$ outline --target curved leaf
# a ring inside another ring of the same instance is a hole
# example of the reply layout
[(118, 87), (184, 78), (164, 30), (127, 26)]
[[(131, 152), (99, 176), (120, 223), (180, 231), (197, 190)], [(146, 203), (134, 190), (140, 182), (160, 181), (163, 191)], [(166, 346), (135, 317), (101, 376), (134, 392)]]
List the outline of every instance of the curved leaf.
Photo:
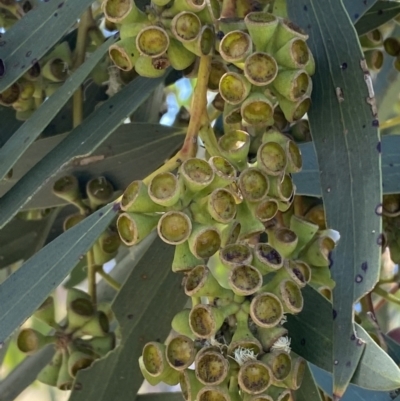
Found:
[(368, 9), (372, 7), (377, 1), (378, 0), (362, 0), (358, 1), (352, 0), (343, 0), (343, 4), (352, 22), (355, 23), (368, 11)]
[(302, 383), (300, 387), (296, 392), (296, 401), (322, 401), (321, 395), (314, 378), (308, 363), (306, 369)]

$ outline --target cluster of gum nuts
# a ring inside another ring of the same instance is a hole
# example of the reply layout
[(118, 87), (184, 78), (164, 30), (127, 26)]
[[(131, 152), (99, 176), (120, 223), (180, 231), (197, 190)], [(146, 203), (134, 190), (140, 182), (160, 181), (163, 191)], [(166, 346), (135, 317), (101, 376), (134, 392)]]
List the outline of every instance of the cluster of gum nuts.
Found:
[(109, 48), (109, 55), (114, 64), (123, 71), (135, 70), (139, 75), (147, 77), (158, 77), (164, 74), (168, 66), (181, 70), (190, 77), (196, 77), (199, 57), (208, 55), (212, 56), (210, 79), (208, 85), (209, 90), (218, 92), (218, 107), (224, 114), (224, 122), (231, 125), (240, 123), (246, 126), (266, 127), (272, 125), (274, 110), (278, 105), (289, 122), (297, 121), (306, 113), (311, 103), (310, 96), (312, 88), (311, 76), (315, 70), (315, 62), (306, 42), (308, 35), (293, 23), (265, 11), (251, 11), (251, 6), (245, 10), (231, 12), (228, 5), (220, 4), (218, 0), (177, 0), (173, 1), (153, 0), (145, 12), (138, 9), (133, 0), (104, 0), (103, 9), (106, 19), (115, 23), (120, 33), (120, 40)]
[(129, 246), (139, 243), (155, 228), (163, 241), (176, 247), (171, 270), (184, 273), (184, 291), (191, 298), (192, 308), (180, 311), (172, 320), (173, 335), (166, 343), (150, 342), (144, 346), (139, 365), (144, 377), (153, 385), (162, 382), (172, 385), (179, 383), (186, 401), (217, 401), (240, 400), (289, 401), (292, 392), (300, 387), (306, 365), (303, 359), (291, 351), (287, 330), (283, 325), (287, 314), (298, 314), (303, 308), (302, 288), (308, 283), (320, 291), (329, 278), (329, 255), (335, 243), (318, 225), (304, 218), (293, 214), (291, 207), (295, 189), (290, 174), (300, 170), (302, 162), (298, 145), (274, 128), (264, 133), (256, 158), (249, 168), (248, 155), (251, 139), (246, 132), (238, 130), (227, 133), (221, 137), (218, 144), (221, 155), (211, 157), (208, 161), (197, 158), (188, 159), (181, 164), (177, 175), (169, 172), (156, 174), (147, 186), (143, 181), (133, 181), (123, 194), (117, 228), (122, 241)]

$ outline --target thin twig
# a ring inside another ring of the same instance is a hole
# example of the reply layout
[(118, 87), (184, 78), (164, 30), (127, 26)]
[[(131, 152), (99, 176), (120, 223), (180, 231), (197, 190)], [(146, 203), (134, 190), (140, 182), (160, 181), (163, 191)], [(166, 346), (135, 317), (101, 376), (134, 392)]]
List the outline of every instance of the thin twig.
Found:
[[(389, 299), (383, 298), (375, 305), (374, 306), (374, 310), (377, 311), (382, 307), (385, 305), (388, 300)], [(392, 294), (396, 293), (399, 289), (400, 287), (399, 283), (394, 283), (394, 284), (387, 293), (388, 294)], [(380, 289), (383, 291), (385, 290)]]
[[(383, 298), (385, 301), (394, 303), (398, 305), (400, 305), (400, 300), (398, 297), (394, 296), (392, 292), (388, 292), (380, 287), (378, 286), (374, 288), (373, 292), (377, 295)], [(398, 284), (397, 286), (397, 291), (398, 289)], [(376, 310), (377, 310), (376, 306), (375, 309)]]
[(112, 276), (108, 274), (104, 271), (102, 266), (98, 266), (97, 270), (96, 271), (104, 280), (104, 281), (117, 291), (118, 291), (122, 288), (121, 284), (116, 281)]

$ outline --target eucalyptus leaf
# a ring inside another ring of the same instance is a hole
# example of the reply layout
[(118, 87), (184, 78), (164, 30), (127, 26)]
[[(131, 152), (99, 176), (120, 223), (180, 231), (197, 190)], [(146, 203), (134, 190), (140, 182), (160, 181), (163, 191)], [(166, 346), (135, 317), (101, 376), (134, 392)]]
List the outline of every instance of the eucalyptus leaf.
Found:
[(22, 121), (16, 120), (15, 115), (15, 111), (13, 108), (7, 107), (0, 105), (0, 119), (1, 123), (0, 138), (0, 146), (3, 146), (12, 136), (15, 131), (22, 125)]
[[(288, 0), (288, 13), (310, 36), (308, 43), (316, 61), (317, 69), (313, 79), (312, 105), (308, 117), (319, 164), (322, 193), (328, 226), (340, 232), (340, 242), (332, 253), (331, 274), (336, 283), (333, 293), (333, 305), (335, 317), (333, 332), (333, 361), (352, 360), (350, 365), (333, 366), (333, 392), (336, 398), (342, 396), (352, 377), (363, 352), (363, 343), (360, 347), (351, 339), (354, 334), (352, 304), (372, 289), (377, 281), (379, 273), (382, 235), (382, 219), (376, 212), (379, 208), (382, 196), (380, 154), (381, 148), (376, 111), (366, 83), (371, 79), (353, 26), (347, 16), (342, 2), (337, 0), (326, 1), (306, 0), (300, 3), (294, 0)], [(365, 12), (369, 3), (357, 2), (364, 10), (354, 11), (348, 10), (352, 21), (357, 19), (354, 13)]]
[(300, 387), (296, 392), (296, 401), (323, 401), (319, 390), (312, 373), (308, 364), (307, 365), (302, 383)]
[[(343, 0), (343, 4), (351, 20), (354, 24), (379, 0), (363, 0), (359, 1), (349, 0)], [(339, 0), (334, 2), (339, 3)]]
[(396, 364), (400, 365), (400, 344), (394, 340), (386, 334), (383, 334), (387, 347), (387, 351), (390, 356)]
[(23, 265), (4, 282), (0, 286), (0, 343), (7, 339), (44, 301), (50, 292), (56, 288), (90, 248), (101, 233), (106, 229), (117, 213), (118, 209), (113, 203), (100, 209), (75, 226), (70, 229), (37, 253)]

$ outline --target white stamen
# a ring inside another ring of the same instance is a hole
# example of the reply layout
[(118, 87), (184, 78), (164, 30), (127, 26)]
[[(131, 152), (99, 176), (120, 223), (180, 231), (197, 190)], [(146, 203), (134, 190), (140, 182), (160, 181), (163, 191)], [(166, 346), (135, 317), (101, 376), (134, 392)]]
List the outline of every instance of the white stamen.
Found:
[(241, 347), (239, 347), (235, 349), (234, 353), (234, 357), (233, 357), (240, 366), (244, 364), (245, 362), (253, 360), (256, 360), (257, 356), (254, 352), (253, 350)]
[(291, 339), (286, 336), (282, 336), (284, 337), (281, 337), (275, 342), (271, 348), (271, 351), (282, 351), (282, 350), (290, 354), (291, 348), (290, 349)]

